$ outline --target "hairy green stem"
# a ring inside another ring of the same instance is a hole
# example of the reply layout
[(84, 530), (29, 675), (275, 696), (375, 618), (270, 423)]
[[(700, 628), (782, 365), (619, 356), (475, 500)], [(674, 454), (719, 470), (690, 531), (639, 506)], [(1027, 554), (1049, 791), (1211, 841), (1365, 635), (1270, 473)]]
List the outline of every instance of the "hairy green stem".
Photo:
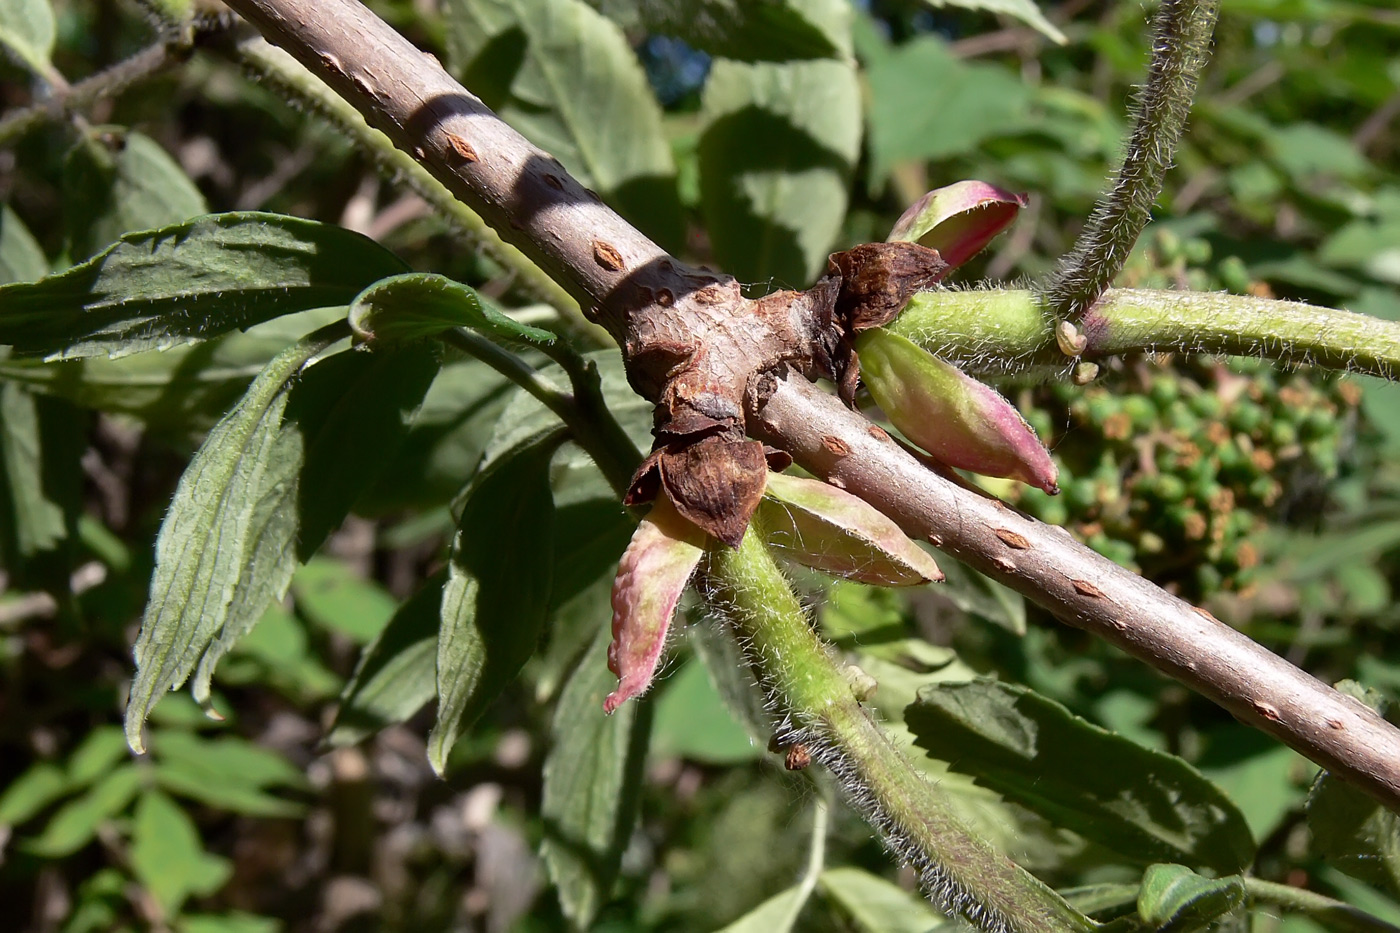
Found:
[(550, 354), (570, 378), (573, 392), (566, 392), (546, 379), (525, 360), (473, 331), (458, 328), (442, 332), (444, 341), (489, 366), (539, 400), (568, 427), (573, 438), (589, 455), (620, 497), (628, 488), (632, 473), (641, 459), (641, 454), (606, 405), (602, 395), (597, 367), (566, 348), (554, 349)]
[[(175, 64), (185, 61), (190, 51), (190, 42), (203, 36), (203, 32), (195, 30), (184, 36), (174, 36), (153, 44), (122, 61), (72, 85), (58, 84), (47, 98), (37, 103), (13, 111), (0, 119), (0, 146), (11, 144), (38, 126), (61, 119), (66, 114), (86, 109), (99, 100), (114, 96), (133, 84), (154, 75)], [(217, 31), (212, 25), (208, 31)]]
[(1328, 929), (1353, 933), (1400, 933), (1400, 928), (1350, 905), (1312, 891), (1249, 877), (1244, 877), (1244, 887), (1252, 900), (1276, 905), (1287, 911), (1300, 913), (1322, 922)]
[(833, 773), (853, 804), (881, 831), (890, 850), (919, 870), (928, 895), (948, 913), (964, 916), (982, 929), (1002, 933), (1081, 933), (1096, 926), (1043, 884), (961, 825), (935, 786), (923, 778), (877, 726), (859, 702), (839, 661), (813, 632), (792, 589), (761, 539), (761, 530), (751, 525), (737, 551), (716, 545), (709, 554), (699, 586), (711, 607), (732, 625), (784, 720), (779, 741), (803, 746)]
[(1135, 125), (1128, 139), (1124, 158), (1111, 189), (1100, 201), (1070, 253), (1064, 259), (1046, 291), (1048, 304), (1058, 319), (1076, 319), (1111, 285), (1149, 219), (1188, 116), (1198, 77), (1209, 58), (1209, 48), (1219, 8), (1219, 0), (1162, 0), (1152, 31), (1152, 55), (1147, 80), (1135, 99)]
[[(1308, 364), (1390, 378), (1400, 374), (1400, 324), (1360, 314), (1301, 303), (1219, 293), (1118, 289), (1107, 291), (1078, 324), (1085, 341), (1082, 357), (1089, 359), (1136, 351), (1168, 351), (1251, 356), (1293, 365)], [(915, 296), (889, 328), (940, 356), (977, 372), (1013, 373), (1036, 367), (1066, 367), (1067, 359), (1055, 340), (1055, 316), (1034, 292), (1022, 290), (929, 291)]]

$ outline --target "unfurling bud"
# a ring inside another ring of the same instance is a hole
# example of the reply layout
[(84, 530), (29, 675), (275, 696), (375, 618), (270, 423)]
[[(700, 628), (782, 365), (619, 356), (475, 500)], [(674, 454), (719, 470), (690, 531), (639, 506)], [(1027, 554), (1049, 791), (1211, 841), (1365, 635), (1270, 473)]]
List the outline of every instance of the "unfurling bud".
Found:
[(901, 216), (888, 237), (887, 242), (908, 241), (936, 250), (950, 267), (956, 267), (979, 252), (997, 235), (1014, 221), (1019, 210), (1028, 204), (1027, 195), (1014, 193), (980, 181), (963, 181), (927, 193)]
[(647, 516), (643, 518), (622, 556), (612, 590), (612, 641), (608, 651), (608, 668), (619, 677), (619, 685), (604, 701), (604, 710), (610, 714), (625, 701), (646, 691), (653, 679), (675, 609), (689, 579), (703, 554), (704, 533), (680, 515), (665, 496), (659, 496)]
[(767, 543), (781, 550), (798, 563), (835, 575), (883, 586), (907, 586), (940, 581), (944, 578), (933, 558), (908, 538), (891, 519), (858, 497), (820, 481), (775, 473), (769, 475), (765, 499), (760, 506)]
[(995, 390), (971, 378), (947, 362), (938, 359), (905, 338), (880, 328), (863, 333), (855, 343), (863, 378), (874, 399), (897, 428), (940, 463), (982, 474), (1019, 479), (1052, 494), (1058, 493), (1057, 469), (1045, 447), (1015, 408)]

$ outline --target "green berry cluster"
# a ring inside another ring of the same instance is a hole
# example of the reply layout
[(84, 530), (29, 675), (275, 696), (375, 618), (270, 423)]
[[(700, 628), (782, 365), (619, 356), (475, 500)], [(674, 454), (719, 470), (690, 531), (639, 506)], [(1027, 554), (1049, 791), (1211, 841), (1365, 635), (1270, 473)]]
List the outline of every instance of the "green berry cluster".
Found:
[[(1180, 356), (1141, 356), (1114, 362), (1094, 384), (1084, 388), (1062, 383), (1022, 389), (1017, 401), (1034, 429), (1049, 443), (1061, 468), (1061, 495), (1055, 498), (1027, 486), (1012, 491), (1010, 501), (1045, 521), (1064, 525), (1104, 556), (1139, 571), (1192, 600), (1220, 590), (1246, 590), (1259, 560), (1258, 535), (1268, 522), (1313, 518), (1327, 507), (1329, 487), (1343, 471), (1356, 431), (1360, 390), (1355, 382), (1319, 373), (1282, 372), (1264, 361)], [(1141, 287), (1162, 287), (1185, 280), (1192, 288), (1263, 288), (1234, 276), (1244, 267), (1227, 259), (1208, 271), (1209, 244), (1158, 235), (1155, 273), (1136, 271)]]

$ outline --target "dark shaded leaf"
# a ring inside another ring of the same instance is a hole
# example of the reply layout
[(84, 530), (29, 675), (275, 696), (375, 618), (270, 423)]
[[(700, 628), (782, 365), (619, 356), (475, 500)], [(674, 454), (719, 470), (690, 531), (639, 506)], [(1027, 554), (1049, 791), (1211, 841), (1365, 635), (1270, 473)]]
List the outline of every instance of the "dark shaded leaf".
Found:
[(75, 260), (85, 260), (130, 231), (150, 230), (184, 222), (209, 211), (202, 194), (171, 156), (158, 143), (143, 134), (117, 127), (88, 128), (67, 155), (63, 172), (64, 220), (69, 236), (69, 253)]
[(861, 135), (860, 95), (854, 67), (849, 61), (818, 60), (781, 64), (716, 61), (706, 84), (702, 106), (706, 124), (699, 146), (701, 204), (716, 259), (723, 269), (743, 281), (793, 287), (806, 286), (821, 272), (846, 213), (849, 177), (859, 154)]
[(831, 0), (701, 0), (695, 3), (676, 0), (590, 0), (591, 4), (626, 28), (640, 27), (650, 32), (682, 37), (688, 45), (714, 55), (742, 61), (783, 61), (794, 59), (836, 57), (849, 40), (829, 35), (823, 24), (830, 19)]
[(357, 743), (388, 725), (406, 721), (435, 697), (436, 653), (443, 586), (447, 572), (441, 571), (428, 580), (408, 601), (402, 604), (379, 635), (363, 650), (358, 664), (342, 695), (335, 720), (327, 738), (329, 744), (338, 746)]
[(977, 781), (1054, 822), (1136, 861), (1169, 857), (1224, 873), (1238, 870), (1251, 862), (1256, 847), (1243, 817), (1223, 793), (1186, 762), (1174, 756), (1148, 749), (1072, 715), (1067, 709), (1022, 687), (980, 679), (971, 683), (934, 685), (920, 690), (919, 699), (905, 711), (905, 719), (920, 747), (958, 771), (974, 775)]
[(596, 191), (665, 248), (676, 250), (684, 243), (684, 227), (671, 151), (662, 127), (660, 110), (633, 51), (619, 28), (580, 0), (453, 0), (446, 4), (449, 62), (454, 74), (521, 133), (558, 159), (580, 183)]
[(559, 697), (551, 730), (552, 746), (544, 764), (544, 788), (541, 809), (546, 835), (540, 852), (558, 891), (564, 914), (578, 927), (587, 928), (610, 895), (635, 820), (650, 728), (651, 706), (645, 701), (629, 704), (610, 716), (603, 712), (603, 700), (615, 681), (605, 664), (610, 634), (606, 625), (601, 624), (591, 647), (581, 658)]
[(157, 230), (130, 234), (84, 264), (34, 283), (8, 285), (0, 289), (0, 342), (14, 347), (17, 352), (63, 358), (118, 355), (206, 339), (293, 312), (348, 303), (366, 286), (381, 278), (407, 271), (400, 259), (367, 238), (339, 227), (274, 214), (242, 212), (206, 216)]
[(549, 464), (563, 436), (562, 431), (551, 431), (499, 458), (474, 479), (468, 491), (449, 561), (448, 578), (443, 588), (436, 665), (438, 715), (428, 741), (428, 758), (436, 772), (443, 775), (451, 748), (495, 698), (513, 680), (538, 647), (549, 605), (554, 526), (554, 506), (549, 487)]

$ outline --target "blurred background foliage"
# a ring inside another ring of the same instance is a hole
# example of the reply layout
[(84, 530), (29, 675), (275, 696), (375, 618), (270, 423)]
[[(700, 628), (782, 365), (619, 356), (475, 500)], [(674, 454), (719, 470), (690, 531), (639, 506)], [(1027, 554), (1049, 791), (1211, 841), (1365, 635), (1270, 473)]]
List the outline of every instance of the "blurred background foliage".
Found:
[[(615, 884), (588, 910), (579, 891), (551, 894), (539, 856), (543, 766), (565, 725), (550, 712), (568, 669), (608, 620), (607, 589), (628, 525), (582, 466), (556, 465), (556, 502), (573, 504), (561, 524), (554, 624), (546, 647), (453, 755), (449, 781), (433, 779), (425, 755), (434, 627), (414, 629), (413, 594), (431, 606), (456, 494), (474, 469), (514, 391), (477, 362), (445, 364), (407, 440), (349, 519), (218, 672), (212, 720), (184, 695), (169, 697), (154, 714), (149, 757), (131, 759), (117, 727), (157, 529), (183, 466), (203, 434), (277, 348), (326, 319), (313, 311), (192, 348), (65, 365), (0, 358), (0, 581), (0, 896), (9, 929), (73, 933), (160, 928), (196, 933), (381, 930), (556, 930), (583, 916), (599, 930), (927, 930), (938, 922), (856, 816), (834, 803), (813, 853), (813, 819), (834, 796), (820, 774), (786, 772), (730, 713), (746, 686), (704, 625), (692, 626), (648, 706), (652, 742)], [(575, 0), (376, 0), (370, 4), (667, 247), (733, 273), (756, 291), (811, 283), (830, 250), (884, 237), (896, 216), (928, 188), (973, 176), (1033, 195), (1017, 226), (958, 276), (963, 284), (1041, 277), (1069, 246), (1114, 163), (1146, 57), (1149, 7), (1136, 2), (809, 0), (758, 5), (595, 2), (601, 17)], [(903, 595), (799, 577), (823, 631), (881, 684), (875, 705), (977, 830), (1100, 917), (1130, 912), (1146, 864), (1164, 860), (1316, 890), (1400, 924), (1395, 818), (1318, 786), (1313, 765), (1163, 678), (954, 564), (947, 586)], [(1375, 380), (1276, 370), (1250, 361), (1151, 357), (1111, 364), (1093, 386), (1006, 385), (1056, 455), (1066, 491), (1057, 499), (999, 482), (993, 490), (1190, 599), (1328, 681), (1352, 679), (1385, 695), (1399, 691), (1400, 390)], [(1400, 14), (1388, 0), (1224, 0), (1213, 60), (1158, 215), (1119, 284), (1273, 294), (1400, 319)], [(414, 266), (467, 281), (532, 321), (553, 314), (341, 133), (240, 67), (217, 43), (72, 117), (0, 136), (0, 281), (29, 280), (87, 258), (120, 235), (212, 210), (269, 210), (340, 223), (387, 244)], [(1149, 851), (1105, 822), (1057, 826), (1025, 798), (1037, 774), (977, 772), (971, 745), (940, 752), (933, 702), (911, 706), (921, 688), (980, 675), (1027, 687), (1135, 746), (1183, 758), (1223, 793), (1258, 845), (1240, 855)], [(2, 0), (0, 108), (14, 113), (47, 93), (35, 70), (79, 81), (147, 47), (154, 33), (139, 9), (113, 0), (55, 3), (48, 37), (43, 0)], [(1301, 917), (1217, 885), (1172, 927), (1268, 931), (1381, 929), (1324, 911)], [(798, 919), (784, 893), (816, 890)]]

